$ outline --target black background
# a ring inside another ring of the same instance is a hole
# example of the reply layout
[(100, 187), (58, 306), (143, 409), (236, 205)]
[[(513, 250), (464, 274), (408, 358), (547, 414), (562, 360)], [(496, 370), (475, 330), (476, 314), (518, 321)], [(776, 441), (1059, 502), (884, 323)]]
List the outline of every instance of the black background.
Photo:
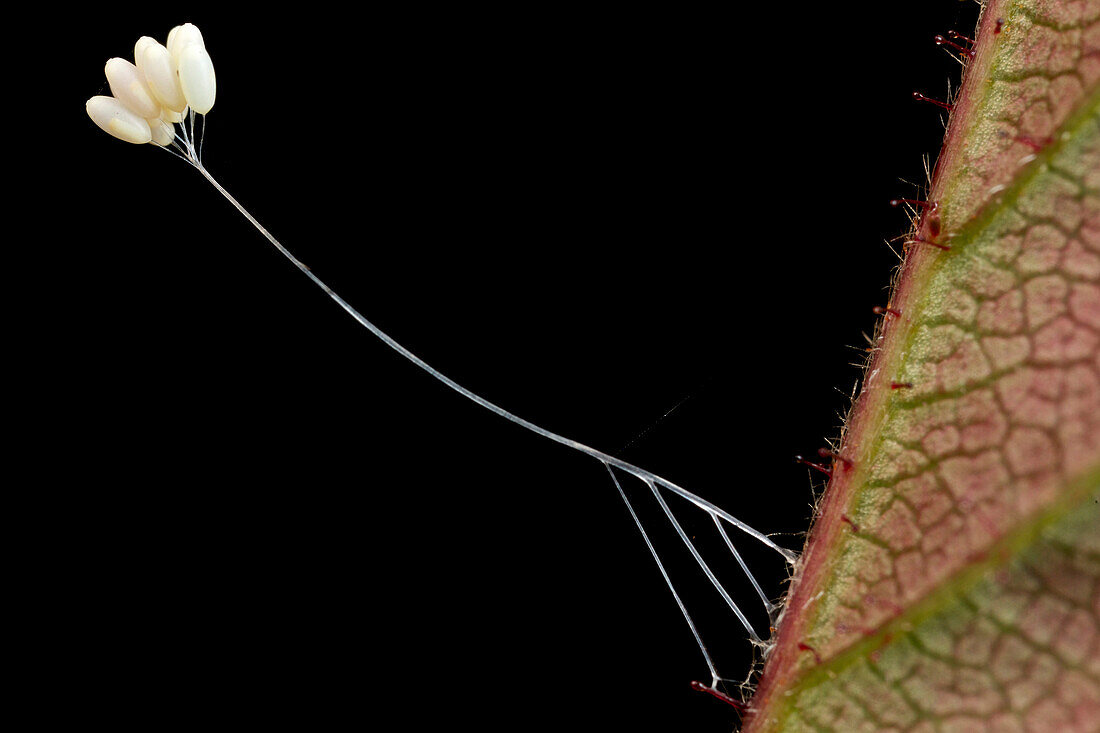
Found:
[[(85, 98), (107, 91), (101, 65), (111, 55), (131, 57), (134, 40), (191, 20), (201, 28), (218, 74), (218, 100), (209, 117), (203, 158), (214, 175), (312, 270), (389, 334), (462, 384), (534, 422), (643, 466), (708, 498), (797, 549), (821, 481), (792, 460), (836, 434), (896, 258), (884, 241), (905, 233), (905, 216), (886, 201), (920, 194), (925, 154), (934, 160), (943, 132), (939, 109), (912, 101), (913, 89), (943, 99), (960, 66), (931, 40), (935, 33), (972, 30), (978, 5), (943, 0), (821, 8), (752, 4), (721, 13), (529, 6), (500, 10), (412, 5), (383, 10), (325, 8), (90, 12), (54, 19), (47, 75), (58, 139), (41, 153), (33, 199), (49, 202), (20, 264), (29, 290), (12, 319), (32, 330), (16, 360), (28, 370), (14, 391), (34, 404), (23, 418), (16, 462), (33, 467), (16, 520), (28, 535), (16, 564), (28, 571), (26, 640), (43, 651), (26, 676), (65, 693), (63, 706), (93, 720), (264, 722), (325, 731), (340, 721), (404, 731), (470, 723), (480, 730), (731, 730), (736, 711), (690, 689), (690, 679), (709, 679), (702, 658), (602, 465), (493, 416), (440, 385), (362, 330), (276, 252), (195, 171), (161, 151), (108, 138), (80, 110)], [(708, 587), (638, 481), (625, 481), (725, 677), (744, 679), (753, 653), (735, 618)], [(703, 515), (670, 501), (761, 632), (768, 621)], [(782, 592), (783, 562), (742, 536), (740, 546), (771, 595)]]

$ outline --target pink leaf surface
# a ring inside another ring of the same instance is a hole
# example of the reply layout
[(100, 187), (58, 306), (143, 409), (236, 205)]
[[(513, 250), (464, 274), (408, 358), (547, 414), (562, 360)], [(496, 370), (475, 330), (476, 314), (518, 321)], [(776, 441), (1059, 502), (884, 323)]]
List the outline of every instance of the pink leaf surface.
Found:
[(922, 211), (890, 304), (901, 316), (884, 319), (861, 391), (848, 422), (840, 453), (853, 464), (836, 463), (745, 724), (745, 730), (1100, 731), (1100, 325), (1100, 1), (992, 0), (985, 7), (928, 197), (936, 206)]

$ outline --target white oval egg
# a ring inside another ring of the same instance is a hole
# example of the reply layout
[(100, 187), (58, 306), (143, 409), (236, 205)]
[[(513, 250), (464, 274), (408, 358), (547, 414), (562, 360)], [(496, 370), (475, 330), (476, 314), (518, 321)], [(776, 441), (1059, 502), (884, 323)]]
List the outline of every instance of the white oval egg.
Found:
[(153, 96), (145, 82), (144, 78), (135, 65), (121, 58), (112, 58), (105, 64), (105, 74), (114, 98), (138, 115), (145, 118), (155, 118), (160, 116), (161, 110), (160, 105)]
[(154, 38), (147, 36), (142, 36), (137, 41), (134, 48), (134, 63), (140, 71), (144, 72), (143, 63), (143, 55), (145, 48), (150, 45), (159, 43)]
[(182, 90), (176, 68), (166, 47), (155, 41), (143, 49), (143, 60), (140, 66), (143, 70), (145, 79), (152, 94), (161, 106), (168, 110), (180, 113), (186, 107), (187, 102)]
[(205, 49), (204, 41), (201, 33), (196, 26), (190, 23), (186, 23), (173, 29), (174, 32), (170, 34), (167, 47), (172, 57), (174, 62), (178, 64), (180, 56), (184, 48), (190, 45), (197, 45)]
[(178, 66), (180, 85), (189, 106), (197, 113), (207, 114), (214, 104), (216, 93), (216, 80), (211, 59), (205, 48), (198, 44), (193, 43), (181, 48)]
[(107, 96), (99, 95), (88, 100), (86, 104), (86, 111), (95, 124), (109, 134), (124, 141), (136, 144), (144, 144), (150, 142), (152, 138), (152, 132), (148, 123), (145, 119), (129, 109), (115, 98)]

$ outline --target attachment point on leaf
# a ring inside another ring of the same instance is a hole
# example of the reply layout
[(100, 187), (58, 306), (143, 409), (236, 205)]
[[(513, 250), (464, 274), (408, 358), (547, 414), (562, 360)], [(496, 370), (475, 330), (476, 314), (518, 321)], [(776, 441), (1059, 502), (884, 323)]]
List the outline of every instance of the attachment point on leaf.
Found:
[(729, 696), (722, 692), (701, 682), (692, 680), (690, 684), (693, 690), (704, 692), (730, 705), (740, 712), (744, 713), (746, 709), (743, 704), (736, 701)]

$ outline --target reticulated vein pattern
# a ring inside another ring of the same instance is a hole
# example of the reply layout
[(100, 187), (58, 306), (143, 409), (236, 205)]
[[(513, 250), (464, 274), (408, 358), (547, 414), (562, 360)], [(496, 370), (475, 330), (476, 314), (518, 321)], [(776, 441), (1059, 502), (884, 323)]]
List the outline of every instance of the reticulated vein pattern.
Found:
[(835, 469), (745, 730), (928, 731), (1100, 731), (1100, 0), (988, 2), (928, 198), (937, 205), (920, 218), (913, 239), (939, 242), (950, 249), (910, 247), (891, 305), (902, 315), (885, 323), (841, 448), (853, 467)]

